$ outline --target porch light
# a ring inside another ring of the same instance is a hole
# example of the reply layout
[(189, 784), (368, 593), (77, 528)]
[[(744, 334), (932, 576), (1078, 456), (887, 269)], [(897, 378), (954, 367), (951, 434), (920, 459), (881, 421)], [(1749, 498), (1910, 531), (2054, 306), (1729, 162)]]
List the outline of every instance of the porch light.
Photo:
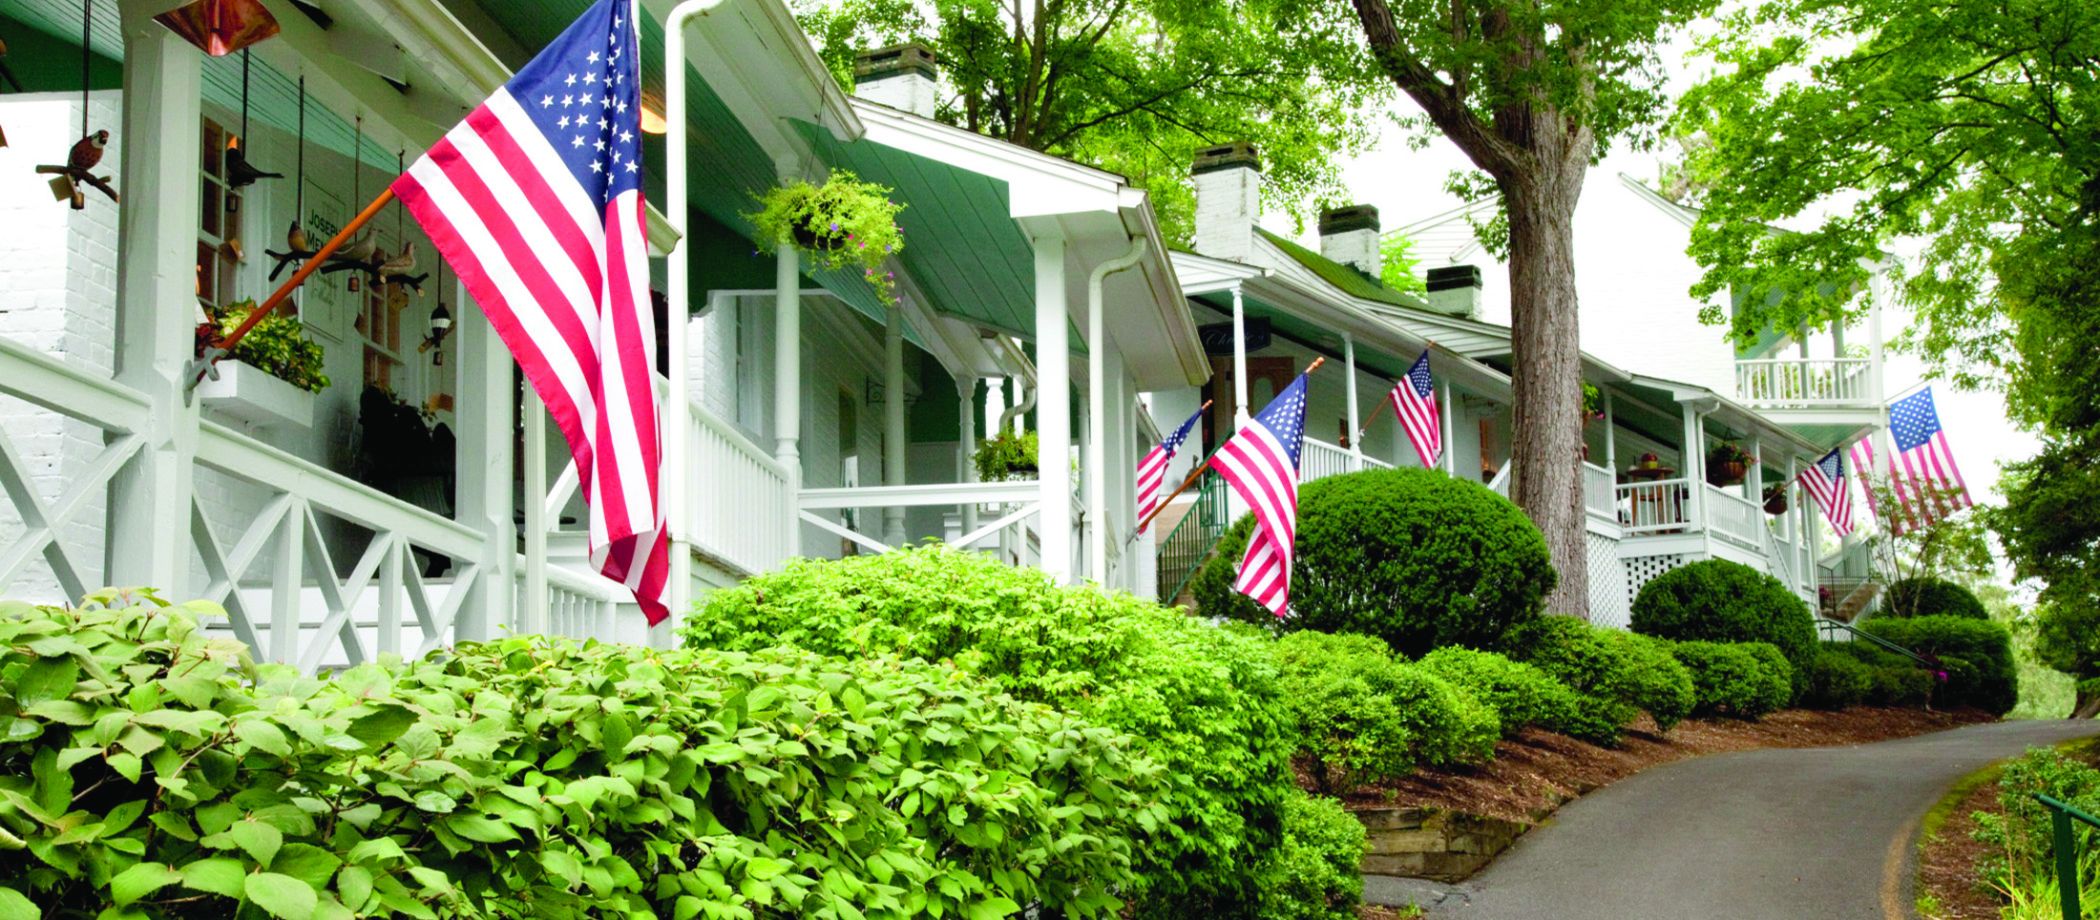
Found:
[(453, 320), (447, 308), (440, 302), (433, 310), (429, 320), (430, 331), (418, 348), (418, 352), (435, 350), (432, 363), (436, 366), (443, 366), (443, 354), (442, 347), (453, 326)]
[(652, 105), (644, 104), (641, 108), (641, 128), (644, 133), (654, 135), (665, 135), (668, 127), (665, 116), (659, 112)]

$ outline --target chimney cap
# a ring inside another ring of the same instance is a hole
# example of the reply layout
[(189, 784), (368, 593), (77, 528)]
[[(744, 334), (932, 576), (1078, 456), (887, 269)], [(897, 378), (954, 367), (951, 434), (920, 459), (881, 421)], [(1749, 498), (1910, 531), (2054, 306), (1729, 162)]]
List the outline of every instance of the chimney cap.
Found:
[(1359, 204), (1326, 209), (1322, 212), (1318, 222), (1318, 232), (1322, 236), (1367, 229), (1376, 232), (1381, 230), (1379, 212), (1375, 206)]
[(1229, 143), (1208, 147), (1198, 151), (1193, 163), (1191, 174), (1195, 175), (1235, 168), (1249, 168), (1258, 172), (1262, 169), (1258, 150), (1252, 141), (1235, 141)]
[(1430, 268), (1426, 274), (1426, 289), (1431, 293), (1468, 287), (1479, 288), (1483, 286), (1481, 269), (1471, 263)]
[(874, 81), (916, 72), (929, 79), (937, 79), (937, 58), (933, 50), (924, 43), (914, 41), (858, 53), (855, 57), (854, 73), (857, 82)]

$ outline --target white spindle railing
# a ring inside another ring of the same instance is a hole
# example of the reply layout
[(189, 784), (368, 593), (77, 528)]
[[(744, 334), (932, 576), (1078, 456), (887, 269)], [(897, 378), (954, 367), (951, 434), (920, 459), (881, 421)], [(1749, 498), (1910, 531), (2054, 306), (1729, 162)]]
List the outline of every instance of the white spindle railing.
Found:
[[(1041, 486), (1034, 480), (981, 483), (923, 484), (804, 489), (798, 498), (799, 520), (876, 553), (898, 549), (822, 514), (850, 509), (945, 508), (976, 506), (989, 517), (974, 531), (954, 536), (946, 542), (959, 547), (975, 547), (995, 537), (1001, 537), (1000, 545), (1011, 552), (1022, 553), (1034, 528), (1030, 523), (1041, 509)], [(1080, 515), (1075, 505), (1075, 529)]]
[[(580, 639), (596, 638), (605, 641), (619, 641), (626, 632), (646, 631), (647, 625), (640, 608), (624, 587), (606, 578), (557, 565), (549, 567), (546, 574), (549, 599), (546, 633), (552, 635)], [(525, 562), (521, 555), (519, 562), (521, 570)], [(520, 585), (524, 583), (521, 572)]]
[(1718, 487), (1706, 485), (1706, 510), (1708, 517), (1708, 528), (1715, 537), (1732, 543), (1746, 550), (1762, 553), (1764, 545), (1759, 535), (1763, 528), (1763, 516), (1760, 504), (1742, 496), (1736, 487)]
[(1352, 457), (1350, 450), (1309, 437), (1302, 439), (1299, 467), (1299, 480), (1300, 484), (1331, 476), (1345, 474), (1353, 470)]
[(1585, 461), (1582, 465), (1583, 485), (1586, 511), (1591, 515), (1613, 522), (1617, 521), (1616, 507), (1617, 497), (1613, 473), (1608, 470)]
[(1617, 484), (1616, 495), (1626, 503), (1625, 531), (1628, 535), (1679, 532), (1687, 527), (1689, 520), (1687, 513), (1689, 481), (1682, 478)]
[(778, 568), (792, 554), (797, 508), (789, 470), (727, 423), (713, 416), (696, 402), (689, 402), (691, 417), (687, 456), (688, 508), (692, 543), (698, 548), (754, 574)]
[(1737, 364), (1738, 396), (1753, 407), (1804, 407), (1862, 405), (1872, 403), (1871, 360), (1856, 358), (1741, 359)]
[(1503, 463), (1488, 484), (1488, 488), (1508, 499), (1511, 486), (1511, 474), (1513, 466), (1513, 459)]

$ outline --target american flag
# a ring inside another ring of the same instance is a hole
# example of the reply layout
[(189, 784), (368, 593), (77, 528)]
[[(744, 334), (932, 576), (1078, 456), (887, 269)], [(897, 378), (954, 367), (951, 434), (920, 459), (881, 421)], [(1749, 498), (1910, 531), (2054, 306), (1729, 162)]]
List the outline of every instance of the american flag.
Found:
[(1890, 432), (1893, 443), (1891, 482), (1902, 513), (1896, 515), (1895, 529), (1898, 534), (1914, 526), (1922, 526), (1973, 504), (1937, 414), (1930, 387), (1890, 404)]
[(1843, 452), (1841, 448), (1833, 450), (1798, 475), (1798, 479), (1823, 511), (1833, 530), (1841, 538), (1847, 536), (1853, 530), (1853, 514)]
[(1166, 469), (1205, 410), (1199, 409), (1171, 434), (1148, 452), (1141, 460), (1137, 468), (1137, 489), (1139, 532), (1143, 532), (1158, 504)]
[(1440, 412), (1434, 393), (1434, 387), (1429, 360), (1429, 352), (1426, 348), (1407, 373), (1389, 394), (1389, 399), (1410, 441), (1417, 451), (1424, 468), (1434, 468), (1440, 459), (1442, 450)]
[(639, 42), (633, 0), (600, 0), (395, 181), (393, 189), (455, 270), (532, 383), (570, 447), (589, 510), (589, 540), (594, 566), (632, 590), (651, 624), (665, 620), (669, 555), (663, 508), (659, 501), (660, 433), (651, 359), (655, 338), (649, 288), (641, 175)]
[(1290, 571), (1293, 560), (1297, 495), (1297, 474), (1306, 414), (1306, 377), (1302, 374), (1212, 456), (1210, 464), (1253, 511), (1256, 522), (1239, 567), (1235, 590), (1257, 601), (1279, 617), (1287, 615)]
[(1873, 477), (1877, 474), (1877, 454), (1871, 435), (1854, 443), (1849, 451), (1853, 469), (1857, 474), (1860, 490), (1870, 514), (1878, 515), (1878, 502), (1875, 494)]

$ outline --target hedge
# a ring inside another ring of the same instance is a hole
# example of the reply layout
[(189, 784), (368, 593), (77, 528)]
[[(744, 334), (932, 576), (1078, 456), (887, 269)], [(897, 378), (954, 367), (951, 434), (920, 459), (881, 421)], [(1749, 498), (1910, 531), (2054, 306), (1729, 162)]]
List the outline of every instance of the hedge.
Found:
[(1541, 533), (1519, 509), (1489, 489), (1433, 470), (1392, 468), (1322, 478), (1301, 487), (1291, 588), (1292, 616), (1281, 620), (1231, 589), (1252, 525), (1251, 516), (1230, 529), (1192, 584), (1193, 593), (1204, 615), (1252, 622), (1281, 631), (1304, 630), (1371, 635), (1386, 640), (1397, 653), (1414, 658), (1442, 646), (1490, 647), (1512, 626), (1536, 617), (1557, 579)]
[(1936, 703), (1950, 707), (1971, 706), (1999, 716), (2010, 710), (2017, 701), (2017, 671), (2012, 655), (2010, 634), (2004, 626), (1993, 621), (1942, 615), (1921, 617), (1873, 618), (1860, 625), (1862, 630), (1936, 661), (1948, 676)]
[(1889, 585), (1878, 617), (1950, 616), (1980, 620), (1990, 620), (1990, 614), (1978, 597), (1966, 587), (1941, 578), (1921, 576), (1899, 580)]
[(1399, 779), (1421, 766), (1479, 762), (1491, 758), (1501, 726), (1493, 710), (1428, 670), (1394, 660), (1382, 641), (1368, 637), (1305, 632), (1288, 635), (1276, 645), (1282, 683), (1292, 691), (1286, 697), (1298, 730), (1297, 754), (1319, 790), (1328, 793), (1347, 793), (1361, 786)]
[(1528, 726), (1580, 737), (1616, 734), (1616, 724), (1598, 725), (1584, 720), (1585, 702), (1581, 696), (1540, 669), (1496, 653), (1455, 647), (1440, 648), (1421, 658), (1417, 666), (1468, 692), (1498, 714), (1504, 736), (1512, 736)]
[(1879, 706), (1923, 706), (1929, 702), (1937, 683), (1936, 674), (1923, 668), (1911, 658), (1888, 651), (1868, 641), (1827, 642), (1822, 647), (1836, 653), (1848, 655), (1868, 666), (1870, 670), (1868, 687), (1861, 702)]
[(1648, 713), (1662, 732), (1667, 732), (1691, 713), (1697, 702), (1695, 685), (1689, 670), (1674, 658), (1671, 642), (1642, 634), (1613, 629), (1598, 630), (1599, 636), (1608, 642), (1620, 646), (1627, 668), (1621, 673), (1618, 692), (1624, 700)]
[(1797, 677), (1800, 705), (1814, 709), (1840, 710), (1863, 703), (1872, 685), (1874, 669), (1850, 654), (1832, 647), (1849, 643), (1819, 643), (1807, 666)]
[(1245, 916), (1258, 905), (1251, 881), (1279, 846), (1284, 798), (1296, 784), (1289, 765), (1294, 738), (1269, 639), (1245, 631), (1221, 629), (1147, 601), (1088, 588), (1057, 586), (1040, 571), (1011, 567), (988, 556), (935, 546), (829, 562), (803, 560), (712, 594), (684, 629), (689, 646), (745, 649), (778, 643), (839, 656), (895, 656), (950, 662), (1020, 698), (1068, 709), (1092, 723), (1126, 732), (1166, 770), (1166, 786), (1155, 794), (1161, 811), (1139, 836), (1133, 904), (1138, 916)]
[[(1745, 644), (1687, 641), (1671, 644), (1670, 653), (1689, 671), (1694, 687), (1695, 702), (1693, 714), (1705, 716), (1720, 715), (1753, 720), (1784, 707), (1791, 698), (1791, 671), (1776, 673)], [(1758, 643), (1772, 649), (1782, 667), (1787, 664), (1768, 643)]]
[(195, 617), (220, 613), (204, 603), (173, 607), (110, 593), (77, 610), (0, 604), (0, 672), (12, 721), (0, 748), (0, 826), (19, 847), (0, 851), (0, 904), (47, 915), (350, 917), (612, 916), (1003, 917), (1028, 911), (1115, 917), (1134, 883), (1135, 830), (1160, 819), (1161, 770), (1124, 735), (1039, 704), (1021, 703), (950, 666), (879, 658), (848, 662), (797, 651), (662, 650), (522, 638), (462, 645), (433, 660), (358, 667), (324, 680), (281, 666), (255, 667), (239, 643), (205, 638)]
[(1630, 626), (1636, 632), (1668, 639), (1731, 642), (1767, 642), (1776, 646), (1798, 670), (1810, 658), (1817, 641), (1813, 616), (1806, 604), (1776, 579), (1750, 567), (1725, 560), (1711, 559), (1690, 563), (1668, 571), (1643, 585), (1632, 606)]
[(1292, 790), (1283, 802), (1284, 829), (1279, 849), (1262, 867), (1255, 882), (1262, 907), (1257, 915), (1266, 920), (1357, 920), (1362, 890), (1362, 861), (1367, 850), (1366, 827), (1336, 800)]
[(1578, 737), (1601, 744), (1616, 744), (1621, 729), (1649, 704), (1664, 710), (1650, 713), (1662, 728), (1674, 724), (1692, 704), (1690, 676), (1666, 651), (1623, 631), (1597, 627), (1571, 616), (1545, 616), (1512, 630), (1505, 639), (1504, 650), (1512, 659), (1531, 664), (1576, 692), (1583, 702), (1578, 721), (1589, 730)]

